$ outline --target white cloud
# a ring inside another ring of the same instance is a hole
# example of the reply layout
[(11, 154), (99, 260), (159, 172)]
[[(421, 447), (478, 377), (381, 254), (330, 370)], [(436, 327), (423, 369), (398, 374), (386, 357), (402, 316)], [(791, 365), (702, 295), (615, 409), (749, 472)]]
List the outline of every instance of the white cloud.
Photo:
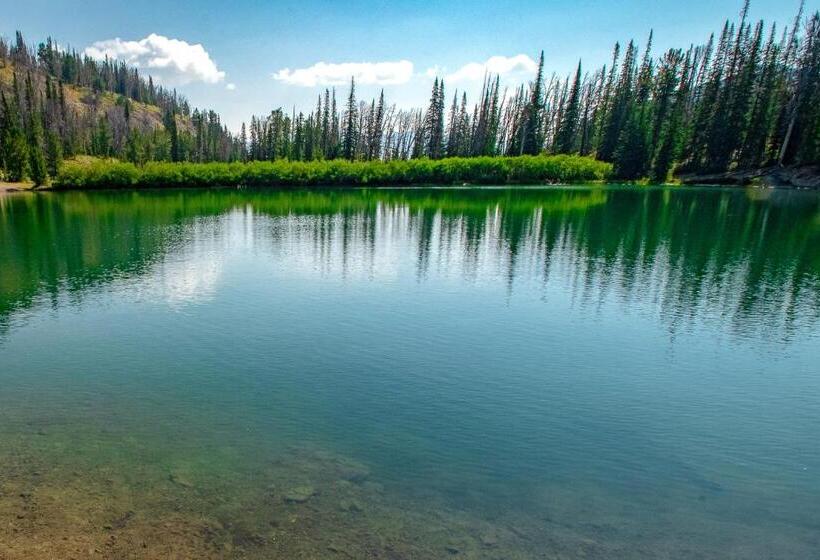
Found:
[(310, 67), (295, 69), (285, 68), (273, 74), (273, 78), (291, 85), (310, 87), (318, 85), (345, 85), (353, 77), (357, 84), (367, 84), (390, 85), (407, 83), (413, 76), (413, 63), (407, 60), (389, 62), (363, 62), (331, 63), (319, 62)]
[[(445, 81), (449, 82), (478, 81), (483, 79), (486, 74), (497, 74), (503, 76), (516, 75), (533, 77), (537, 70), (537, 62), (527, 55), (521, 54), (512, 57), (500, 56), (493, 56), (482, 63), (474, 62), (466, 64), (454, 72), (445, 76)], [(428, 75), (439, 75), (441, 70), (438, 66), (427, 70)]]
[(441, 76), (446, 74), (446, 68), (438, 65), (428, 68), (425, 72), (425, 76), (431, 79)]
[(226, 89), (230, 91), (234, 91), (236, 89), (236, 85), (233, 83), (229, 83), (226, 85)]
[(190, 44), (185, 41), (173, 39), (152, 33), (148, 37), (135, 41), (126, 41), (119, 38), (95, 42), (92, 46), (86, 48), (84, 53), (92, 58), (102, 59), (106, 57), (122, 60), (148, 74), (163, 83), (171, 85), (180, 85), (196, 81), (214, 84), (224, 80), (225, 72), (219, 70), (216, 64), (201, 44)]

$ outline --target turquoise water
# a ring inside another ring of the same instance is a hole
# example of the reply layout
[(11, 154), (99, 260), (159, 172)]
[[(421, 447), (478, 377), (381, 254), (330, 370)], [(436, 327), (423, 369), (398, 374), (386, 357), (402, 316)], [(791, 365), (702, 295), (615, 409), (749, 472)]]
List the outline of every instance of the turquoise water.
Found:
[(0, 198), (0, 482), (0, 555), (25, 559), (27, 550), (111, 554), (144, 549), (144, 557), (174, 549), (183, 557), (568, 558), (817, 558), (820, 541), (820, 195), (810, 192), (682, 188), (576, 187), (541, 189), (440, 189), (316, 191), (196, 191), (17, 195)]

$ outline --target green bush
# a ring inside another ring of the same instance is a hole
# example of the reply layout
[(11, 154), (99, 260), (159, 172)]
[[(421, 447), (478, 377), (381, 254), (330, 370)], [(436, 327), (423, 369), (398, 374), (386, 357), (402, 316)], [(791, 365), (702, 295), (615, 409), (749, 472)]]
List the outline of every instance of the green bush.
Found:
[(152, 162), (140, 167), (112, 160), (65, 162), (53, 182), (54, 188), (154, 188), (264, 186), (363, 186), (368, 185), (475, 184), (486, 185), (563, 183), (600, 181), (607, 179), (611, 173), (611, 165), (591, 158), (571, 155), (549, 156), (488, 157), (355, 162), (340, 160), (301, 162), (280, 160), (272, 162), (226, 163), (182, 163)]

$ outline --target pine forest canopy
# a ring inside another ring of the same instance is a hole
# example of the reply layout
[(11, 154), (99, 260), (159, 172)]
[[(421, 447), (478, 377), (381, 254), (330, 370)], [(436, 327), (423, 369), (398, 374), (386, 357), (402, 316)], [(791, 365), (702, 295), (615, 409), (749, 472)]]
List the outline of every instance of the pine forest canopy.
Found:
[(571, 76), (546, 75), (543, 51), (533, 82), (510, 89), (501, 85), (499, 75), (486, 75), (478, 100), (468, 100), (465, 92), (446, 93), (444, 80), (435, 78), (427, 108), (405, 109), (386, 103), (383, 92), (374, 100), (358, 100), (354, 81), (340, 101), (334, 88), (323, 90), (316, 99), (315, 109), (308, 113), (276, 109), (265, 115), (252, 117), (237, 135), (229, 132), (215, 112), (193, 109), (177, 92), (158, 87), (125, 63), (107, 59), (100, 61), (58, 48), (50, 38), (33, 50), (18, 31), (14, 44), (0, 39), (0, 170), (8, 181), (29, 178), (39, 184), (55, 176), (63, 158), (83, 154), (122, 159), (141, 165), (150, 161), (172, 161), (377, 160), (541, 154), (581, 154), (612, 163), (617, 177), (628, 180), (646, 177), (662, 183), (673, 173), (712, 173), (776, 165), (800, 165), (820, 162), (820, 12), (805, 15), (803, 6), (787, 29), (748, 20), (748, 0), (737, 22), (726, 22), (719, 34), (709, 37), (706, 43), (653, 54), (651, 31), (645, 45), (615, 43), (610, 63), (588, 72), (580, 62)]

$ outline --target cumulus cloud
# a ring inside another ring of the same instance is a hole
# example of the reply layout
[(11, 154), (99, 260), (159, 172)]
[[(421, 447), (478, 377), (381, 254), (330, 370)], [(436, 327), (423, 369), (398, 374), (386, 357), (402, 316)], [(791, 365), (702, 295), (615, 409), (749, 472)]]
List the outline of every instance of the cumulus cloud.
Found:
[(321, 85), (342, 85), (348, 83), (352, 76), (358, 84), (394, 85), (408, 82), (413, 76), (413, 63), (406, 60), (383, 62), (361, 62), (331, 63), (319, 62), (309, 67), (296, 69), (285, 68), (273, 74), (273, 78), (291, 85), (310, 87)]
[[(452, 83), (467, 81), (479, 81), (487, 74), (497, 74), (502, 76), (517, 75), (523, 76), (528, 75), (533, 76), (537, 70), (537, 62), (527, 55), (521, 54), (510, 57), (504, 56), (492, 56), (483, 63), (475, 62), (468, 63), (452, 73), (445, 76), (445, 80)], [(428, 74), (439, 75), (440, 68), (436, 67), (428, 70)]]
[(230, 91), (234, 91), (236, 89), (236, 85), (233, 83), (229, 83), (226, 85), (226, 89)]
[(93, 58), (102, 59), (106, 57), (122, 60), (149, 74), (157, 80), (170, 85), (180, 85), (196, 81), (214, 84), (224, 80), (225, 72), (219, 70), (216, 64), (201, 44), (191, 44), (178, 39), (174, 39), (152, 33), (143, 39), (131, 41), (118, 38), (96, 42), (83, 52)]
[(441, 76), (446, 75), (446, 68), (438, 65), (428, 68), (425, 72), (425, 76), (431, 79)]

